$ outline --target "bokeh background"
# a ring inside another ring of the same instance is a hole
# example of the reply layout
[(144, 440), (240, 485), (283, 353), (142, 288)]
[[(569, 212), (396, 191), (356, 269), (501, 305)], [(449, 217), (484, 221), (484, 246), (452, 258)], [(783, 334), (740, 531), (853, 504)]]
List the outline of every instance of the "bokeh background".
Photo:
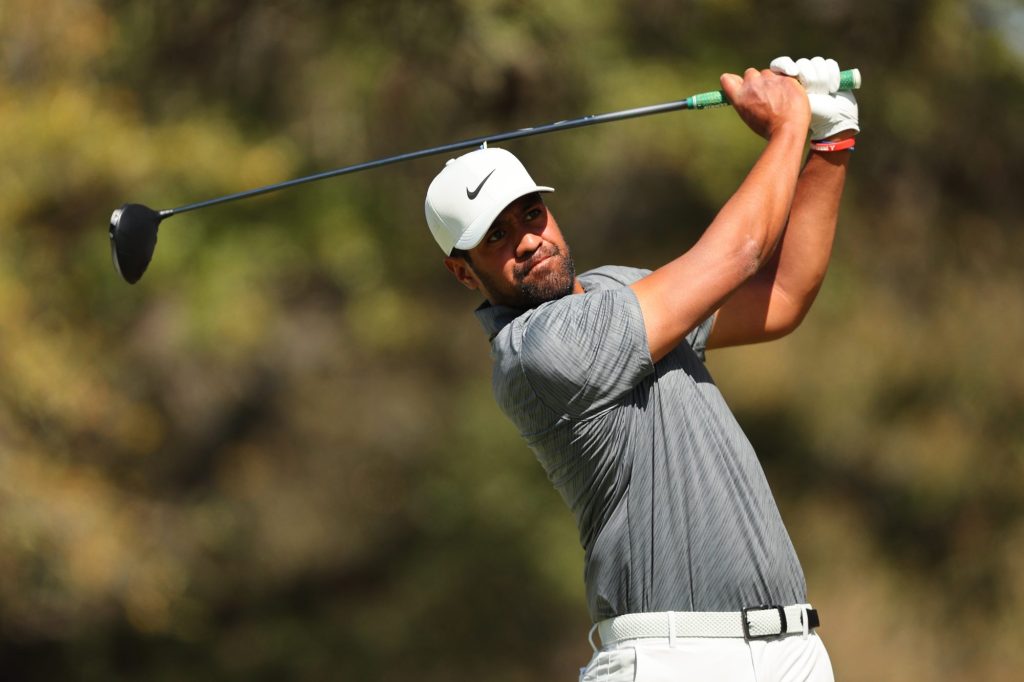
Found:
[[(449, 278), (422, 220), (422, 193), (444, 158), (407, 163), (176, 217), (163, 225), (155, 260), (139, 285), (125, 285), (110, 268), (106, 221), (126, 201), (167, 208), (304, 174), (493, 132), (675, 99), (717, 87), (717, 76), (778, 57), (823, 54), (863, 70), (861, 141), (854, 155), (833, 265), (816, 307), (798, 333), (774, 344), (712, 353), (708, 363), (758, 450), (805, 568), (839, 680), (1018, 680), (1024, 665), (1024, 280), (1024, 135), (1024, 8), (1015, 0), (778, 1), (692, 0), (195, 1), (2, 0), (0, 21), (0, 678), (15, 680), (572, 680), (589, 655), (580, 547), (570, 515), (491, 398), (487, 341), (471, 313), (478, 301)], [(559, 188), (550, 201), (583, 269), (609, 262), (655, 267), (691, 245), (752, 164), (762, 144), (726, 109), (665, 115), (508, 143), (541, 181)]]

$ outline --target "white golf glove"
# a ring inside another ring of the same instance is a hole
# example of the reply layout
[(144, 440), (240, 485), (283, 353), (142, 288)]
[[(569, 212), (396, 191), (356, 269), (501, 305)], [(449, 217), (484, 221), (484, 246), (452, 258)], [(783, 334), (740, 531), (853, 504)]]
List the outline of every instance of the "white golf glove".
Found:
[(851, 91), (839, 91), (840, 77), (840, 70), (836, 60), (817, 57), (810, 59), (803, 58), (796, 61), (784, 56), (774, 59), (770, 64), (770, 69), (776, 73), (797, 78), (807, 91), (812, 115), (811, 124), (811, 140), (822, 140), (847, 130), (859, 132), (858, 117), (858, 105)]

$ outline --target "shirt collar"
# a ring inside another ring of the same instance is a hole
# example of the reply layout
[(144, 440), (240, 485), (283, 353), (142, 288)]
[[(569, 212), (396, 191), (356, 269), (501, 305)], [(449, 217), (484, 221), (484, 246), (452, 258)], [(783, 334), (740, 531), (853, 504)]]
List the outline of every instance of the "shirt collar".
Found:
[(492, 305), (489, 301), (484, 301), (475, 311), (475, 315), (487, 334), (489, 339), (493, 339), (504, 327), (517, 317), (525, 312), (525, 310), (501, 305)]
[[(476, 308), (474, 313), (486, 332), (490, 341), (501, 332), (501, 330), (517, 317), (523, 314), (527, 310), (501, 305), (492, 305), (489, 301), (485, 301)], [(587, 292), (606, 288), (600, 280), (591, 278), (588, 272), (580, 275), (579, 279)]]

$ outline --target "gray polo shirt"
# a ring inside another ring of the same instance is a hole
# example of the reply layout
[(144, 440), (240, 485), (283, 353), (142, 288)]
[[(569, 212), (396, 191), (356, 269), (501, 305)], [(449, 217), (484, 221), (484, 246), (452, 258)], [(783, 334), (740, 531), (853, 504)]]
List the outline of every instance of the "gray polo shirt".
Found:
[(650, 271), (608, 265), (579, 276), (587, 293), (571, 295), (527, 311), (485, 304), (476, 313), (491, 338), (494, 394), (501, 409), (512, 420), (575, 516), (585, 554), (584, 576), (590, 613), (594, 621), (628, 613), (667, 611), (734, 611), (748, 605), (805, 603), (803, 572), (756, 455), (704, 366), (703, 353), (712, 320), (706, 320), (660, 362), (652, 363), (639, 304), (629, 285)]

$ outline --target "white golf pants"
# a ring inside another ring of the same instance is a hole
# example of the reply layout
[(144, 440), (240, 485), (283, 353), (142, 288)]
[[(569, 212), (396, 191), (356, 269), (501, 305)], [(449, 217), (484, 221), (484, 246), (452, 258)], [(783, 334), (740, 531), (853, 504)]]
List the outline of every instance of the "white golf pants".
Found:
[(815, 633), (805, 636), (798, 634), (777, 639), (746, 641), (741, 638), (676, 638), (673, 646), (667, 639), (654, 638), (626, 640), (596, 651), (586, 668), (581, 670), (579, 682), (835, 682), (830, 660), (822, 642)]

